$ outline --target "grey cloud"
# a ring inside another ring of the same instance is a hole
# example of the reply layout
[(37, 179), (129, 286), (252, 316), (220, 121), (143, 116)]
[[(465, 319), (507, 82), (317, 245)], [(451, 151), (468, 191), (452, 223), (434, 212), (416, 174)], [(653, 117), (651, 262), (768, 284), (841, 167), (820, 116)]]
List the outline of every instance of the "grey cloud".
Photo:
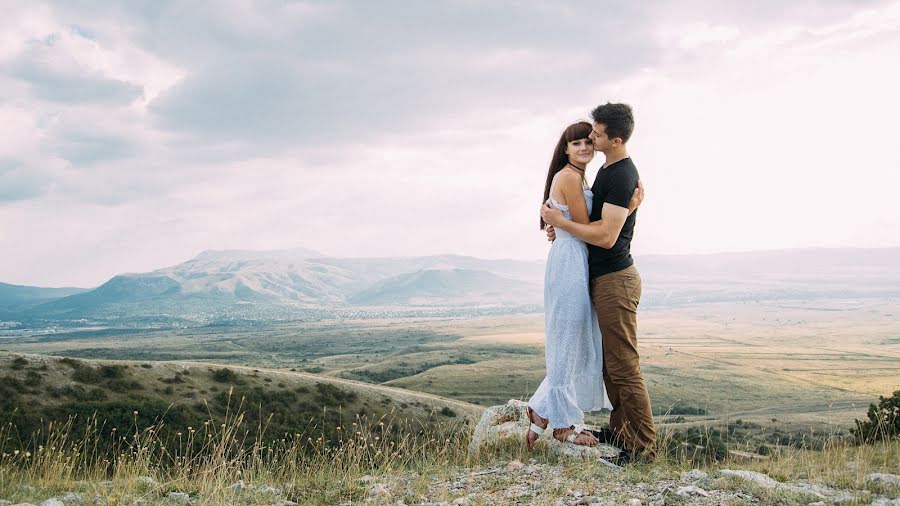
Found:
[[(622, 21), (638, 19), (640, 13), (627, 5), (617, 7), (620, 18), (594, 16), (594, 3), (580, 2), (570, 10), (544, 8), (544, 4), (445, 2), (345, 3), (336, 15), (301, 27), (295, 32), (273, 28), (282, 38), (262, 34), (257, 42), (240, 44), (223, 35), (226, 27), (208, 27), (199, 31), (218, 40), (219, 50), (204, 54), (203, 61), (188, 69), (190, 76), (150, 105), (164, 128), (221, 140), (246, 140), (258, 143), (314, 143), (351, 136), (357, 139), (374, 133), (414, 131), (438, 117), (451, 117), (459, 112), (513, 107), (528, 111), (544, 110), (604, 79), (620, 78), (655, 61), (653, 42), (637, 29), (623, 30), (616, 28)], [(541, 54), (544, 60), (517, 62), (495, 65), (475, 65), (481, 57), (510, 49)], [(546, 59), (582, 59), (562, 70)], [(272, 13), (274, 23), (278, 24), (277, 13)], [(184, 34), (171, 34), (176, 41)], [(207, 51), (211, 44), (198, 44)], [(603, 37), (604, 30), (616, 36)]]
[(75, 132), (47, 143), (48, 150), (53, 152), (77, 166), (84, 166), (98, 162), (122, 159), (136, 154), (136, 148), (130, 140), (123, 137), (100, 135), (94, 135), (82, 132)]
[(104, 78), (75, 71), (63, 71), (48, 64), (46, 54), (52, 50), (52, 46), (48, 46), (42, 43), (34, 42), (29, 49), (12, 62), (0, 68), (0, 72), (27, 83), (32, 93), (38, 98), (52, 102), (71, 103), (98, 103), (125, 104), (142, 95), (143, 91), (141, 87), (131, 83)]
[(42, 177), (33, 169), (29, 169), (22, 161), (3, 157), (0, 161), (0, 204), (28, 200), (39, 196), (46, 192), (50, 183), (49, 179)]

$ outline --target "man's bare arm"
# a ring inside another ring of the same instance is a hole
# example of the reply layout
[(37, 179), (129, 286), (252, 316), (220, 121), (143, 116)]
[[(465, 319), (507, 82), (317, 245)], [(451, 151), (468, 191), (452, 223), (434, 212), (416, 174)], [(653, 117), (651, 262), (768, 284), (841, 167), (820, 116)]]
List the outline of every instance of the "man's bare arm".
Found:
[[(641, 180), (639, 180), (638, 185), (629, 204), (628, 215), (632, 214), (641, 205), (644, 198), (644, 188)], [(548, 224), (547, 229), (546, 227), (547, 240), (551, 242), (555, 240), (556, 236), (555, 230), (552, 224), (545, 219)], [(591, 223), (599, 223), (603, 220), (599, 220)], [(621, 231), (621, 226), (619, 229), (619, 234)], [(615, 237), (618, 238), (618, 232)], [(545, 208), (548, 206), (543, 206), (541, 207)], [(543, 214), (543, 209), (542, 210), (542, 216)]]
[(603, 248), (608, 249), (613, 247), (629, 214), (629, 209), (604, 202), (602, 213), (603, 219), (586, 224), (581, 224), (567, 220), (559, 210), (546, 205), (542, 207), (541, 214), (545, 222), (556, 228), (566, 231), (584, 242)]

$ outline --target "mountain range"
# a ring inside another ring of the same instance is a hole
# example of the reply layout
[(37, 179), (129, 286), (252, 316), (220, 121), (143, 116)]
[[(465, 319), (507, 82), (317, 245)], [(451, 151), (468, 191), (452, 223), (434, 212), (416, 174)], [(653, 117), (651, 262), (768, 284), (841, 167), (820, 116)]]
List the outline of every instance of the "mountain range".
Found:
[[(291, 318), (292, 314), (329, 309), (348, 311), (363, 308), (503, 308), (538, 311), (542, 303), (544, 266), (543, 261), (489, 260), (456, 255), (395, 258), (334, 258), (306, 249), (270, 251), (229, 250), (204, 252), (183, 263), (146, 273), (119, 274), (94, 289), (26, 287), (0, 283), (0, 320), (127, 320), (131, 318), (156, 318), (203, 322), (215, 321), (227, 314), (245, 319)], [(642, 306), (651, 308), (705, 303), (771, 300), (811, 300), (843, 298), (900, 297), (900, 248), (881, 249), (810, 249), (700, 255), (649, 255), (635, 259), (644, 283)]]

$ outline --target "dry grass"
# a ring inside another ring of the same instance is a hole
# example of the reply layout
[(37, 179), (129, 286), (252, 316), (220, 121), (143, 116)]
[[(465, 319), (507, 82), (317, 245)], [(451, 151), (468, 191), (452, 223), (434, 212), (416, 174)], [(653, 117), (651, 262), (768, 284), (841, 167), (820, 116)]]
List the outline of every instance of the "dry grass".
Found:
[[(517, 440), (471, 459), (468, 454), (469, 430), (464, 424), (450, 424), (425, 432), (425, 426), (409, 420), (383, 419), (369, 421), (357, 415), (337, 431), (337, 438), (326, 439), (319, 426), (311, 426), (309, 431), (289, 438), (246, 440), (248, 432), (240, 404), (222, 420), (209, 420), (201, 427), (186, 427), (178, 432), (165, 431), (161, 424), (118, 431), (107, 429), (94, 419), (83, 433), (73, 433), (71, 420), (63, 425), (48, 425), (45, 431), (21, 442), (11, 424), (0, 429), (0, 498), (16, 501), (37, 501), (72, 490), (89, 499), (97, 495), (108, 504), (129, 503), (139, 498), (148, 503), (163, 501), (169, 491), (187, 492), (199, 504), (247, 504), (283, 498), (303, 504), (322, 504), (366, 499), (372, 484), (360, 479), (368, 474), (384, 481), (401, 474), (408, 477), (409, 489), (392, 492), (391, 500), (426, 494), (432, 477), (454, 475), (469, 467), (488, 466), (499, 460), (536, 458), (540, 463), (566, 463), (545, 453), (527, 453)], [(654, 464), (633, 466), (618, 474), (598, 464), (573, 463), (564, 470), (574, 480), (601, 475), (633, 484), (677, 475), (684, 470), (699, 466), (711, 472), (722, 467), (756, 470), (782, 481), (804, 480), (841, 488), (891, 494), (864, 479), (871, 472), (900, 473), (900, 440), (860, 446), (836, 437), (821, 451), (778, 447), (768, 459), (750, 462), (734, 461), (700, 463), (672, 450), (670, 430), (660, 431), (660, 456)], [(232, 486), (239, 480), (248, 486), (241, 491)], [(777, 498), (778, 491), (765, 493)], [(163, 440), (162, 433), (174, 434)]]
[[(331, 503), (338, 500), (358, 500), (367, 493), (358, 479), (367, 474), (379, 475), (436, 466), (445, 468), (465, 459), (468, 432), (462, 423), (448, 423), (426, 432), (422, 423), (385, 417), (372, 421), (358, 415), (337, 430), (337, 439), (327, 439), (316, 425), (307, 432), (288, 438), (266, 439), (264, 426), (259, 428), (263, 437), (249, 442), (242, 409), (239, 405), (222, 420), (210, 419), (200, 427), (186, 427), (176, 433), (166, 429), (162, 424), (119, 431), (106, 429), (96, 420), (91, 420), (83, 434), (73, 432), (73, 419), (61, 425), (50, 424), (26, 441), (21, 441), (12, 424), (0, 428), (0, 498), (16, 501), (40, 500), (69, 490), (92, 496), (97, 493), (112, 503), (140, 498), (152, 502), (163, 499), (169, 491), (187, 492), (204, 504), (222, 504), (228, 502), (255, 502), (276, 494), (300, 503)], [(240, 480), (248, 486), (241, 491), (232, 486)], [(276, 486), (280, 493), (262, 486)], [(164, 440), (162, 433), (173, 434)]]

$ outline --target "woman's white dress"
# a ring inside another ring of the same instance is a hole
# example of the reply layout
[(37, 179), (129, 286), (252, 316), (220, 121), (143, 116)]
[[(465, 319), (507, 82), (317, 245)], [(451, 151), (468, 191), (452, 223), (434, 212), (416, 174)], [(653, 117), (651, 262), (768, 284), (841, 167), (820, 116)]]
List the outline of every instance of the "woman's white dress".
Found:
[[(546, 376), (527, 404), (538, 414), (548, 420), (550, 428), (566, 428), (584, 423), (584, 411), (597, 411), (601, 409), (612, 409), (602, 378), (602, 342), (596, 314), (589, 293), (588, 249), (584, 243), (561, 229), (556, 229), (556, 238), (549, 252), (545, 272), (544, 296), (545, 312)], [(568, 206), (561, 204), (551, 196), (559, 173), (554, 177), (548, 202), (562, 211), (567, 219), (572, 219)], [(589, 188), (584, 188), (584, 197), (590, 214), (594, 196)]]

